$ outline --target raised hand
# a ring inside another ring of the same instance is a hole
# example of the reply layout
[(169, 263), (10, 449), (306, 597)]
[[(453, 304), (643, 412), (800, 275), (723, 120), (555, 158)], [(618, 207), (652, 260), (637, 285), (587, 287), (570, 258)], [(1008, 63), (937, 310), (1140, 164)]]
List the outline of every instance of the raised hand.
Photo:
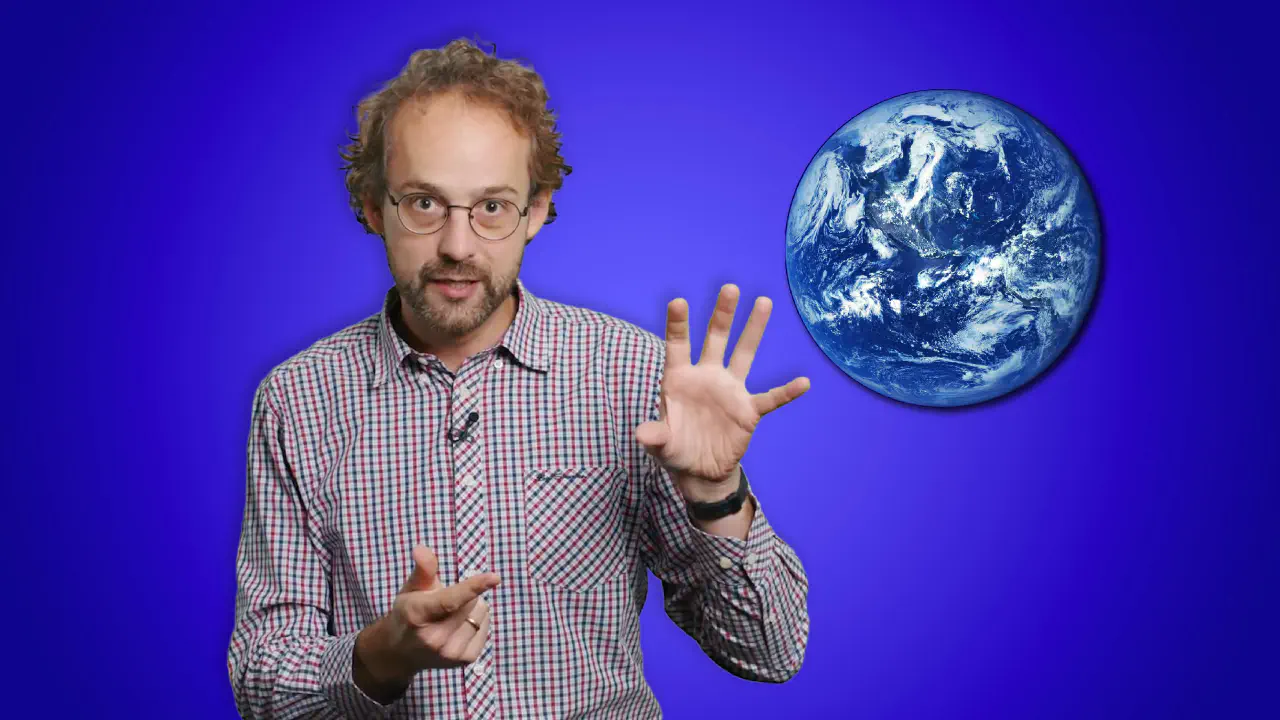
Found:
[(733, 283), (722, 286), (697, 365), (691, 363), (688, 304), (679, 297), (667, 305), (665, 369), (661, 387), (661, 420), (644, 422), (635, 429), (635, 437), (678, 481), (690, 479), (718, 483), (737, 476), (737, 469), (760, 418), (799, 397), (810, 388), (807, 377), (799, 377), (765, 392), (753, 394), (744, 385), (770, 315), (772, 303), (766, 296), (758, 298), (726, 368), (724, 356), (739, 296), (739, 290)]
[[(423, 669), (458, 667), (470, 664), (478, 658), (489, 635), (490, 622), (488, 605), (481, 595), (499, 585), (499, 577), (492, 573), (476, 575), (450, 586), (441, 585), (438, 575), (438, 561), (434, 553), (423, 545), (413, 549), (415, 567), (397, 595), (389, 612), (359, 635), (356, 654), (360, 666), (356, 682), (369, 694), (376, 692), (386, 696), (395, 696), (403, 692), (415, 675)], [(361, 681), (361, 673), (370, 686), (366, 689)]]

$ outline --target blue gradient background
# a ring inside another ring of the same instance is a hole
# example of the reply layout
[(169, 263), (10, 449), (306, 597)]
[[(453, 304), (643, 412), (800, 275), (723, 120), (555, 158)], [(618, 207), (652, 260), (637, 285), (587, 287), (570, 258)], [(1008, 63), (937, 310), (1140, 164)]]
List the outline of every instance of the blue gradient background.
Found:
[[(662, 616), (656, 586), (643, 615), (647, 673), (669, 717), (1132, 718), (1278, 717), (1280, 562), (1275, 407), (1275, 42), (1254, 10), (1212, 5), (927, 2), (601, 9), (565, 4), (247, 4), (5, 8), (0, 18), (5, 75), (6, 201), (4, 441), (6, 716), (234, 718), (226, 671), (251, 393), (268, 369), (322, 336), (373, 313), (390, 280), (378, 239), (364, 235), (347, 208), (336, 148), (355, 127), (353, 105), (401, 67), (411, 50), (477, 34), (544, 73), (575, 170), (556, 199), (562, 216), (529, 247), (523, 276), (535, 293), (609, 312), (661, 334), (665, 301), (687, 296), (695, 323), (704, 324), (721, 282), (777, 301), (749, 386), (759, 391), (804, 373), (813, 390), (763, 422), (745, 459), (771, 520), (802, 557), (811, 579), (812, 638), (804, 670), (784, 686), (745, 683), (720, 670)], [(1087, 173), (1104, 219), (1104, 272), (1091, 317), (1072, 348), (1035, 384), (1005, 400), (958, 411), (933, 411), (884, 400), (843, 375), (808, 338), (790, 300), (783, 263), (785, 218), (799, 174), (827, 136), (860, 111), (894, 94), (934, 87), (975, 89), (1019, 105), (1055, 132)]]

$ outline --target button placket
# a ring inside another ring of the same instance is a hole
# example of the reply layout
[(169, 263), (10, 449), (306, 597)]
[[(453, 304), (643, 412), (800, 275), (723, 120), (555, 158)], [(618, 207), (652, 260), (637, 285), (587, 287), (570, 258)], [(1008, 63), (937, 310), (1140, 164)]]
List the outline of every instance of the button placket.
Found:
[[(456, 566), (460, 575), (454, 582), (490, 570), (490, 531), (487, 513), (487, 495), (485, 491), (484, 442), (485, 428), (477, 392), (469, 386), (469, 381), (484, 374), (484, 362), (462, 368), (455, 381), (455, 392), (449, 415), (453, 428), (460, 428), (466, 425), (468, 429), (464, 437), (447, 445), (452, 454), (454, 474), (454, 517)], [(464, 692), (468, 718), (495, 718), (497, 700), (492, 673), (472, 670), (464, 675)], [(490, 643), (486, 643), (479, 660), (468, 667), (485, 667), (491, 652)], [(468, 418), (474, 416), (481, 418), (468, 424)], [(491, 608), (490, 623), (495, 622)]]
[(472, 397), (472, 392), (465, 384), (459, 383), (457, 388), (455, 390), (455, 405), (465, 406), (470, 404)]

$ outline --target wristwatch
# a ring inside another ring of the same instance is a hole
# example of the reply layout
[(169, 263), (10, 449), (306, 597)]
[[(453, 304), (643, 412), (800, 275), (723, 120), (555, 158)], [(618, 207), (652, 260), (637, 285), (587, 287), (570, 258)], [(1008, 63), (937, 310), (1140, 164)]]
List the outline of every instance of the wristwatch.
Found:
[(733, 515), (741, 509), (748, 495), (749, 485), (745, 469), (741, 469), (741, 483), (735, 492), (723, 500), (711, 502), (695, 502), (686, 500), (689, 516), (696, 520), (707, 521), (715, 520)]

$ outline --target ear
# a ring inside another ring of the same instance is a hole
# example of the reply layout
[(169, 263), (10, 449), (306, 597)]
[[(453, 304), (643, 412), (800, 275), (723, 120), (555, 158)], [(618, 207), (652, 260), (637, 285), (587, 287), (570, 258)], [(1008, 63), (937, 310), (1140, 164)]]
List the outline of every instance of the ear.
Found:
[(552, 193), (552, 189), (545, 189), (536, 194), (530, 204), (529, 215), (529, 222), (526, 243), (532, 239), (545, 223), (549, 210)]
[(385, 235), (385, 229), (383, 223), (383, 217), (381, 207), (373, 202), (371, 196), (365, 195), (362, 202), (363, 210), (366, 220), (378, 235)]

